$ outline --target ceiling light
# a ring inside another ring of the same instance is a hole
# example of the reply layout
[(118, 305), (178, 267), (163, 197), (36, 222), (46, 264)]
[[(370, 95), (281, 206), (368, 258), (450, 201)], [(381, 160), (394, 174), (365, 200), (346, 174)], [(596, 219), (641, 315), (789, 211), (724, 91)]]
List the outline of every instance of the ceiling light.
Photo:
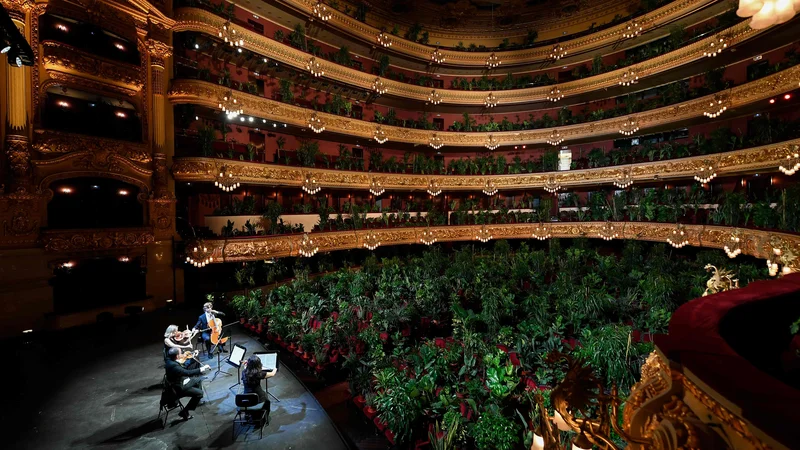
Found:
[(736, 13), (740, 17), (753, 17), (749, 24), (750, 28), (757, 30), (764, 29), (774, 25), (783, 23), (791, 19), (796, 14), (796, 8), (800, 7), (800, 3), (796, 0), (739, 0), (739, 8)]

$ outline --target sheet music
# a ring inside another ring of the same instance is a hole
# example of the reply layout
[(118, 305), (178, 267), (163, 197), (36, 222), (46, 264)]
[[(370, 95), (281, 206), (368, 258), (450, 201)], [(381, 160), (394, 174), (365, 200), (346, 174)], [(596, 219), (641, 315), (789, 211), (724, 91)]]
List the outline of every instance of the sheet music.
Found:
[(277, 353), (259, 353), (257, 354), (261, 361), (262, 365), (262, 369), (266, 371), (272, 371), (277, 369)]

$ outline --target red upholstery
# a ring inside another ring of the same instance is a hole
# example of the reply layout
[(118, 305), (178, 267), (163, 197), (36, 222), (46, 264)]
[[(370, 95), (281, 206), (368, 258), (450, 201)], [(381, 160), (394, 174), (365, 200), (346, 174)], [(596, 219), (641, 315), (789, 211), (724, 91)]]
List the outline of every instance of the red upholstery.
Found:
[[(723, 397), (741, 409), (741, 416), (773, 438), (789, 448), (800, 448), (800, 435), (796, 427), (800, 422), (800, 391), (792, 387), (755, 366), (735, 351), (720, 333), (720, 324), (732, 309), (746, 305), (759, 308), (769, 308), (764, 310), (777, 317), (785, 313), (780, 309), (771, 312), (770, 303), (787, 297), (800, 299), (800, 274), (791, 274), (781, 279), (755, 282), (741, 289), (724, 292), (694, 300), (682, 306), (673, 314), (669, 327), (669, 335), (656, 335), (655, 342), (659, 349), (671, 360), (677, 362)], [(742, 334), (750, 331), (747, 323), (742, 323), (740, 329)], [(788, 342), (774, 342), (775, 347), (788, 346)], [(785, 349), (776, 347), (776, 354)]]

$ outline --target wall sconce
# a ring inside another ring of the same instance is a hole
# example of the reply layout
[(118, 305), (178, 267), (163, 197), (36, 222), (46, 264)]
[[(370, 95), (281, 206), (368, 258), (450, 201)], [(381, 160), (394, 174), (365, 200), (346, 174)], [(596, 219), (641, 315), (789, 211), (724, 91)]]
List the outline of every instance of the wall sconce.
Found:
[(694, 179), (700, 183), (705, 184), (711, 181), (716, 178), (717, 174), (716, 164), (709, 160), (704, 160), (699, 168), (694, 175)]
[(429, 226), (427, 229), (422, 231), (420, 237), (420, 242), (424, 244), (429, 246), (437, 242), (437, 238), (434, 235), (433, 231), (432, 231)]
[(552, 102), (555, 102), (563, 98), (564, 96), (562, 92), (558, 87), (559, 86), (553, 86), (546, 98)]
[(128, 116), (123, 112), (119, 111), (115, 113), (116, 116), (120, 118), (125, 118)]
[(301, 242), (300, 242), (298, 250), (301, 255), (305, 257), (310, 257), (314, 255), (318, 252), (319, 248), (309, 236), (307, 233), (305, 233)]
[(69, 187), (62, 187), (60, 190), (61, 193), (67, 194), (71, 194), (73, 191), (73, 189)]
[(431, 60), (435, 63), (439, 64), (443, 63), (446, 59), (445, 55), (437, 48), (432, 52), (431, 56)]
[(393, 43), (392, 39), (389, 33), (381, 32), (377, 35), (377, 43), (386, 48), (391, 47)]
[(129, 191), (122, 189), (118, 191), (118, 194), (121, 196), (127, 196), (129, 193)]
[(499, 147), (500, 143), (499, 142), (494, 136), (490, 134), (487, 139), (485, 143), (485, 147), (491, 151), (492, 151)]
[(212, 262), (213, 262), (213, 249), (209, 250), (202, 239), (187, 243), (187, 249), (192, 249), (187, 251), (186, 262), (196, 267), (200, 268)]
[(319, 1), (313, 6), (312, 10), (313, 14), (323, 22), (328, 21), (332, 16), (332, 12), (328, 9), (326, 5), (320, 1)]
[(486, 64), (487, 68), (492, 69), (498, 67), (501, 63), (500, 57), (495, 54), (496, 53), (492, 53), (487, 57)]
[(438, 150), (439, 149), (444, 145), (443, 142), (442, 138), (440, 137), (435, 133), (430, 137), (429, 141), (429, 145), (433, 148)]
[(788, 153), (783, 163), (779, 166), (779, 170), (786, 175), (790, 176), (796, 173), (800, 168), (800, 145), (794, 144), (788, 149)]
[(598, 233), (598, 237), (599, 237), (607, 241), (609, 241), (619, 237), (619, 235), (614, 226), (612, 222), (608, 221), (601, 227)]
[(495, 195), (498, 191), (498, 190), (495, 184), (492, 180), (487, 180), (484, 185), (484, 187), (482, 191), (485, 195), (490, 196), (491, 196)]
[(545, 181), (543, 186), (544, 190), (551, 194), (557, 192), (561, 187), (556, 178), (555, 175), (549, 175)]
[(312, 56), (306, 64), (306, 69), (310, 72), (312, 76), (316, 77), (320, 77), (324, 75), (324, 71), (321, 64), (316, 58)]
[(388, 141), (388, 138), (386, 134), (382, 129), (382, 125), (378, 124), (374, 132), (373, 137), (378, 144), (382, 144)]
[(560, 132), (557, 130), (553, 130), (550, 135), (546, 142), (551, 145), (555, 145), (554, 146), (558, 145), (564, 141), (564, 139)]
[(545, 240), (551, 237), (550, 227), (541, 222), (532, 230), (532, 237), (540, 241)]
[(487, 228), (485, 224), (478, 230), (478, 231), (476, 235), (476, 240), (481, 241), (479, 242), (485, 243), (489, 241), (493, 238), (490, 231)]
[(378, 77), (373, 81), (372, 86), (373, 90), (379, 95), (381, 95), (387, 92), (386, 84), (382, 81), (380, 77)]
[(442, 100), (442, 96), (435, 90), (432, 90), (428, 97), (428, 102), (434, 105), (436, 105), (440, 104)]
[(612, 183), (617, 187), (621, 189), (625, 189), (634, 183), (631, 174), (630, 169), (624, 169), (617, 174)]
[(71, 106), (70, 105), (68, 102), (64, 101), (59, 101), (58, 100), (57, 105), (63, 108), (67, 108)]
[(68, 32), (68, 28), (66, 25), (60, 24), (58, 24), (54, 27), (60, 31), (64, 32)]
[(223, 39), (229, 46), (237, 48), (243, 46), (243, 39), (237, 38), (236, 31), (232, 26), (230, 22), (226, 22), (218, 33), (218, 37)]
[(369, 250), (373, 251), (382, 244), (381, 243), (377, 235), (374, 231), (370, 231), (364, 236), (363, 241), (363, 246)]
[(676, 224), (676, 228), (673, 230), (671, 235), (666, 238), (667, 242), (671, 245), (676, 248), (681, 248), (689, 244), (688, 236), (684, 224)]

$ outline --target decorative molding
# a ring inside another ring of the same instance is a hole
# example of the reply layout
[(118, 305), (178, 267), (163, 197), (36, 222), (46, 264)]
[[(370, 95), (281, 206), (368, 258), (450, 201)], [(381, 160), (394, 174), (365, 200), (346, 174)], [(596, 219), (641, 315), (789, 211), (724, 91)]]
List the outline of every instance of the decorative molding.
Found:
[(2, 221), (2, 229), (0, 229), (0, 247), (30, 246), (36, 242), (41, 222), (41, 217), (45, 196), (39, 194), (13, 193), (5, 195), (0, 192), (0, 221)]
[(47, 89), (51, 86), (69, 86), (81, 90), (90, 91), (100, 94), (105, 94), (112, 92), (125, 97), (136, 97), (139, 93), (136, 89), (131, 89), (112, 84), (106, 83), (102, 81), (97, 81), (79, 76), (66, 73), (50, 69), (46, 71), (48, 79), (41, 84), (41, 96), (46, 95)]
[(26, 136), (8, 135), (6, 138), (6, 154), (9, 167), (15, 178), (20, 179), (25, 179), (30, 172), (30, 143)]
[[(430, 231), (438, 242), (472, 241), (483, 225), (371, 229), (342, 232), (315, 232), (311, 234), (320, 252), (362, 248), (364, 236), (373, 235), (381, 242), (380, 246), (418, 244), (423, 232)], [(274, 257), (297, 256), (302, 234), (227, 239), (221, 238), (206, 240), (206, 244), (213, 249), (213, 263), (251, 261)], [(676, 225), (669, 223), (629, 222), (613, 222), (615, 229), (619, 231), (619, 239), (629, 239), (660, 242), (666, 242)], [(778, 236), (794, 248), (800, 249), (800, 235), (751, 229), (740, 229), (743, 233), (742, 253), (760, 258), (769, 258), (773, 253), (763, 244), (774, 236)], [(698, 247), (722, 249), (735, 229), (731, 227), (700, 225), (686, 225), (690, 245)], [(582, 237), (597, 238), (601, 230), (609, 222), (553, 222), (548, 224), (553, 238), (575, 238)], [(485, 225), (487, 230), (496, 239), (532, 239), (537, 223)]]
[[(691, 179), (709, 156), (702, 155), (693, 157), (655, 162), (590, 169), (526, 174), (492, 175), (437, 175), (438, 187), (444, 191), (480, 191), (490, 179), (498, 190), (541, 189), (554, 182), (564, 188), (612, 184), (623, 174), (628, 174), (633, 182), (651, 182), (656, 180)], [(370, 189), (375, 173), (298, 167), (198, 157), (175, 158), (172, 168), (173, 179), (180, 182), (213, 182), (223, 165), (244, 184), (301, 187), (305, 174), (310, 174), (322, 188)], [(774, 144), (716, 154), (719, 159), (717, 170), (719, 176), (737, 175), (762, 171), (776, 171), (794, 145), (800, 145), (800, 138)], [(380, 173), (381, 188), (388, 190), (412, 190), (425, 191), (429, 187), (430, 175)]]
[[(751, 30), (745, 21), (707, 38), (643, 62), (636, 65), (639, 77), (651, 76), (703, 58), (709, 43), (723, 35), (729, 40), (729, 46), (736, 45), (760, 34), (766, 30)], [(305, 72), (309, 54), (237, 25), (232, 25), (244, 41), (247, 49)], [(216, 36), (220, 27), (225, 23), (224, 19), (204, 10), (196, 8), (179, 8), (176, 12), (176, 31), (194, 31)], [(630, 68), (622, 68), (610, 72), (560, 84), (559, 88), (565, 96), (577, 95), (601, 89), (617, 86), (621, 75)], [(317, 58), (325, 77), (367, 90), (373, 90), (375, 75)], [(503, 105), (520, 104), (547, 100), (551, 86), (495, 91), (496, 96)], [(387, 91), (387, 95), (391, 95), (426, 102), (430, 93), (430, 88), (379, 77)], [(488, 91), (469, 91), (449, 89), (441, 101), (446, 104), (483, 106)], [(506, 54), (511, 52), (503, 52), (503, 64), (506, 64)], [(430, 59), (430, 49), (425, 58)], [(485, 55), (481, 63), (485, 65), (486, 59)]]
[[(779, 93), (796, 89), (800, 76), (800, 64), (769, 76), (733, 88), (727, 91), (731, 109), (768, 98)], [(502, 145), (540, 144), (547, 142), (554, 128), (497, 132), (436, 132), (445, 146), (468, 147), (484, 147), (490, 134)], [(287, 123), (303, 128), (307, 126), (312, 110), (238, 91), (237, 98), (245, 114), (265, 119)], [(713, 94), (685, 102), (638, 113), (637, 119), (641, 130), (653, 127), (701, 117)], [(197, 80), (174, 80), (169, 95), (170, 101), (175, 104), (187, 103), (206, 106), (215, 110), (218, 106), (218, 100), (229, 90), (224, 86)], [(621, 117), (573, 125), (558, 127), (558, 131), (565, 141), (617, 134), (621, 123), (627, 118)], [(373, 138), (375, 123), (316, 111), (317, 116), (324, 120), (326, 131), (368, 139)], [(433, 131), (385, 125), (382, 129), (389, 141), (428, 145)]]
[(101, 142), (85, 149), (72, 151), (53, 158), (33, 161), (35, 180), (40, 190), (45, 190), (54, 181), (61, 179), (86, 176), (96, 176), (116, 179), (138, 186), (145, 196), (149, 194), (152, 182), (152, 170), (119, 154), (111, 147), (104, 147)]
[(92, 229), (70, 230), (48, 230), (41, 233), (40, 239), (45, 251), (58, 253), (69, 252), (99, 251), (141, 247), (154, 242), (154, 234), (151, 228), (124, 228), (122, 229)]
[(101, 80), (105, 83), (120, 86), (129, 90), (140, 91), (144, 83), (138, 66), (119, 62), (106, 60), (61, 43), (53, 41), (42, 41), (44, 66), (47, 71), (76, 72)]
[[(680, 0), (668, 4), (644, 15), (639, 18), (642, 22), (646, 22), (650, 28), (667, 24), (715, 1), (713, 0)], [(589, 51), (600, 47), (619, 43), (627, 25), (627, 21), (619, 25), (582, 37), (563, 42), (562, 45), (572, 54)], [(325, 23), (370, 44), (375, 41), (381, 30), (363, 23), (333, 8), (329, 8), (333, 16)], [(503, 62), (505, 66), (530, 63), (548, 60), (551, 46), (545, 46), (536, 48), (503, 52)], [(421, 44), (393, 36), (392, 51), (427, 62), (435, 46)], [(487, 58), (491, 52), (466, 52), (443, 50), (448, 65), (469, 66), (484, 66)], [(305, 14), (309, 17), (313, 17), (312, 7), (316, 4), (316, 0), (280, 0), (286, 5)], [(178, 8), (176, 12), (176, 20), (180, 20), (180, 13), (183, 8)]]
[(115, 154), (134, 162), (145, 164), (152, 162), (148, 147), (144, 144), (111, 139), (74, 134), (48, 130), (35, 130), (33, 149), (44, 155), (63, 154), (81, 151), (89, 151), (93, 153), (106, 152)]

